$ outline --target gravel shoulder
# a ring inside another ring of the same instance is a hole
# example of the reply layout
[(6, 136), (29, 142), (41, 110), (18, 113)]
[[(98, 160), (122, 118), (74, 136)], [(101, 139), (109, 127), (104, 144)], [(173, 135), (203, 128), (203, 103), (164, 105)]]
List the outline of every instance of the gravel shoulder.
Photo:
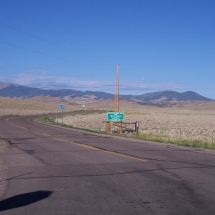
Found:
[(5, 141), (0, 139), (0, 200), (1, 200), (6, 191), (8, 182), (6, 181), (8, 174), (8, 169), (3, 159), (3, 154), (5, 150), (8, 146), (8, 143)]

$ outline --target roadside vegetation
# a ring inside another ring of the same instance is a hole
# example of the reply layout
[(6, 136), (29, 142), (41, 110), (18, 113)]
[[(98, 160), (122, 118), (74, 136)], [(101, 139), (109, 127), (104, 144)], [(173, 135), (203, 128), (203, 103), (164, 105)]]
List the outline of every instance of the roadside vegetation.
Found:
[(138, 138), (136, 139), (151, 141), (163, 143), (168, 143), (183, 146), (198, 148), (211, 149), (215, 150), (215, 144), (213, 143), (214, 144), (205, 141), (192, 139), (176, 139), (178, 138), (171, 139), (170, 137), (164, 138), (163, 137), (163, 136), (156, 135), (152, 134), (144, 134), (140, 133), (136, 135), (137, 136), (133, 138)]
[(181, 139), (174, 138), (174, 139), (167, 136), (163, 137), (163, 136), (159, 134), (147, 133), (148, 134), (140, 133), (128, 133), (118, 134), (118, 132), (114, 131), (111, 133), (107, 133), (106, 131), (102, 131), (97, 129), (93, 129), (81, 127), (71, 126), (73, 125), (68, 125), (63, 123), (57, 122), (56, 121), (57, 117), (59, 120), (59, 116), (55, 117), (45, 117), (37, 118), (36, 121), (42, 123), (70, 128), (85, 131), (102, 134), (106, 134), (114, 136), (118, 136), (135, 139), (149, 141), (173, 144), (183, 146), (198, 148), (211, 149), (215, 150), (215, 143), (210, 143), (206, 141), (191, 139)]

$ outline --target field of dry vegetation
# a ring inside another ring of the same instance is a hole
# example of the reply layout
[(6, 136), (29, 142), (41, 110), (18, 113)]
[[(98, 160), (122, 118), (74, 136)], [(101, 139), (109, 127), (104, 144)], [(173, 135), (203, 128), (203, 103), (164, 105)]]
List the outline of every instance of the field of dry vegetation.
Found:
[(0, 116), (9, 115), (30, 115), (48, 113), (56, 113), (61, 112), (60, 107), (62, 103), (66, 105), (66, 111), (73, 111), (78, 109), (80, 105), (74, 105), (69, 103), (69, 102), (59, 99), (55, 98), (43, 97), (37, 97), (30, 99), (24, 99), (12, 98), (0, 97)]
[[(215, 132), (215, 102), (182, 102), (170, 107), (159, 107), (147, 105), (141, 105), (133, 102), (121, 101), (120, 104), (120, 111), (125, 113), (125, 122), (134, 122), (138, 121), (140, 126), (139, 131), (141, 133), (152, 133), (156, 135), (161, 135), (172, 138), (190, 139), (201, 140), (211, 142)], [(63, 103), (66, 107), (65, 111), (71, 111), (87, 109), (88, 110), (103, 110), (106, 113), (98, 114), (67, 116), (63, 118), (64, 123), (76, 127), (92, 129), (102, 131), (106, 131), (106, 120), (107, 112), (113, 109), (113, 101), (100, 101), (94, 102), (78, 101), (77, 103), (48, 97), (39, 97), (31, 99), (21, 99), (0, 97), (0, 116), (9, 115), (27, 115), (47, 113), (60, 113), (61, 111), (59, 107)], [(118, 128), (112, 125), (112, 132)], [(61, 123), (62, 119), (59, 118), (55, 120)], [(82, 103), (86, 105), (83, 109)], [(130, 128), (134, 129), (134, 126), (130, 127)], [(130, 125), (125, 126), (129, 128)]]
[[(125, 123), (136, 122), (138, 121), (140, 126), (139, 131), (141, 133), (151, 133), (160, 136), (173, 139), (182, 139), (199, 140), (203, 141), (212, 142), (215, 131), (215, 102), (187, 102), (179, 103), (172, 107), (165, 107), (165, 108), (153, 106), (135, 104), (130, 102), (122, 101), (120, 111), (125, 113)], [(77, 127), (106, 131), (106, 123), (107, 113), (101, 113), (103, 114), (84, 115), (68, 116), (64, 118), (64, 123), (72, 126)], [(127, 123), (126, 128), (134, 129), (134, 125), (128, 125)], [(112, 125), (112, 131), (117, 130), (119, 127)], [(55, 121), (60, 122), (63, 120), (59, 118)], [(101, 107), (101, 103), (96, 105)], [(110, 105), (107, 101), (106, 105)], [(111, 109), (110, 106), (107, 108)]]

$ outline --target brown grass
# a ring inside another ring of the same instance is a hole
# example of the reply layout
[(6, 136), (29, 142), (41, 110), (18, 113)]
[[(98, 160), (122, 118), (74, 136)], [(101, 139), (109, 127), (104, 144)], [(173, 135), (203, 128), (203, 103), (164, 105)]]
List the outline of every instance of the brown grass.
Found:
[(82, 108), (81, 105), (76, 105), (64, 100), (51, 98), (47, 97), (37, 97), (33, 99), (26, 99), (10, 98), (0, 97), (0, 116), (9, 115), (28, 115), (37, 114), (50, 113), (54, 113), (61, 112), (60, 107), (61, 103), (65, 104), (66, 108), (65, 111), (71, 111), (76, 110)]
[[(134, 122), (139, 121), (140, 127), (140, 132), (145, 133), (160, 134), (171, 137), (171, 138), (194, 139), (206, 141), (211, 141), (212, 137), (212, 130), (215, 130), (215, 102), (183, 102), (171, 107), (165, 107), (165, 108), (147, 105), (141, 105), (134, 102), (122, 101), (120, 103), (120, 111), (125, 112), (125, 122)], [(65, 111), (83, 110), (82, 104), (86, 104), (84, 109), (93, 110), (101, 110), (108, 111), (113, 110), (113, 101), (109, 100), (104, 100), (93, 102), (79, 100), (71, 102), (63, 100), (63, 99), (47, 97), (36, 97), (32, 99), (21, 99), (0, 97), (0, 116), (7, 115), (26, 115), (48, 113), (61, 113), (60, 106), (63, 103), (66, 107)], [(64, 118), (64, 123), (78, 127), (87, 128), (106, 131), (106, 113), (105, 114), (83, 115), (85, 116), (77, 115), (72, 117), (68, 116)], [(57, 121), (61, 122), (63, 120), (58, 118)], [(116, 129), (113, 125), (113, 130)]]
[[(215, 102), (204, 102), (180, 103), (173, 107), (168, 107), (164, 108), (152, 106), (139, 105), (131, 102), (121, 101), (121, 111), (125, 113), (125, 122), (134, 122), (138, 121), (140, 125), (140, 133), (149, 133), (161, 135), (168, 138), (185, 139), (192, 139), (211, 142), (212, 140), (212, 130), (215, 130)], [(106, 130), (106, 122), (105, 124), (107, 114), (105, 113), (103, 114), (98, 114), (81, 116), (81, 115), (72, 116), (68, 116), (64, 118), (64, 124), (72, 125), (76, 127), (87, 128), (104, 131)], [(132, 126), (127, 125), (128, 128), (134, 128), (134, 126), (130, 127)], [(57, 122), (61, 122), (61, 119), (56, 119)], [(110, 103), (106, 103), (109, 107), (111, 108)], [(112, 130), (118, 128), (113, 126)]]

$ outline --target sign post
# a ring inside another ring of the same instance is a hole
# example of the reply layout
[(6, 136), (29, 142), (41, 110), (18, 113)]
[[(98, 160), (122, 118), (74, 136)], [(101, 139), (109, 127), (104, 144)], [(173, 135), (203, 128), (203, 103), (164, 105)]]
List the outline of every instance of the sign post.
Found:
[(111, 129), (111, 122), (119, 122), (119, 132), (121, 135), (122, 131), (122, 123), (124, 120), (124, 113), (120, 112), (109, 112), (107, 113), (108, 129), (107, 129), (109, 133)]
[(62, 111), (62, 125), (63, 123), (63, 112), (65, 108), (65, 106), (66, 105), (62, 104), (61, 103), (60, 108)]

